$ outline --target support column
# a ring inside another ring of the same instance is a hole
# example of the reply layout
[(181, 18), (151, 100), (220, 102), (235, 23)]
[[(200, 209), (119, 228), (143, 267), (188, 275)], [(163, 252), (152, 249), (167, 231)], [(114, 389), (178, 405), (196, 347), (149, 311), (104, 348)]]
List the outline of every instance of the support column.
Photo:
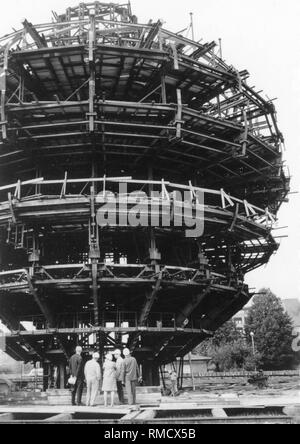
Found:
[(177, 316), (176, 321), (176, 326), (180, 328), (184, 328), (188, 324), (190, 317), (194, 311), (202, 302), (209, 294), (211, 290), (210, 277), (209, 263), (207, 257), (203, 253), (199, 245), (199, 252), (198, 256), (199, 260), (199, 272), (208, 280), (208, 284), (202, 290), (199, 294), (193, 296), (191, 301), (186, 304)]
[(47, 362), (43, 362), (43, 391), (46, 392), (49, 388), (49, 382), (50, 364)]
[[(94, 323), (95, 327), (100, 327), (99, 302), (99, 297), (98, 274), (98, 266), (100, 259), (99, 234), (99, 230), (97, 224), (96, 218), (95, 201), (95, 188), (94, 184), (91, 188), (91, 210), (90, 227), (89, 234), (90, 252), (89, 256), (91, 261), (91, 272), (92, 284), (91, 288), (92, 292), (92, 299), (94, 306)], [(102, 339), (102, 335), (99, 331), (96, 336), (97, 336), (97, 347), (100, 352), (101, 358), (103, 357), (104, 349), (104, 345)]]
[(48, 327), (53, 328), (55, 327), (55, 316), (47, 300), (39, 295), (37, 290), (35, 289), (31, 279), (33, 275), (33, 268), (31, 268), (29, 273), (28, 271), (27, 274), (28, 284), (29, 290), (34, 300), (38, 306), (46, 321), (48, 325)]
[(29, 245), (28, 257), (28, 261), (30, 265), (33, 269), (33, 271), (38, 264), (39, 266), (40, 258), (40, 253), (39, 240), (38, 233), (34, 232), (31, 239), (29, 239), (28, 238), (28, 242), (31, 240), (31, 245)]
[(177, 91), (177, 106), (176, 125), (176, 139), (181, 139), (182, 133), (182, 123), (183, 125), (182, 116), (182, 94), (181, 89), (178, 88)]
[(178, 379), (178, 389), (181, 390), (182, 390), (183, 386), (183, 381), (184, 363), (184, 359), (182, 356), (179, 361)]
[(59, 366), (59, 388), (62, 389), (60, 390), (65, 389), (65, 378), (66, 368), (64, 363), (61, 363)]
[[(156, 238), (155, 233), (154, 227), (150, 227), (149, 235), (150, 237), (150, 245), (149, 252), (151, 264), (155, 269), (156, 273), (158, 273), (160, 269), (159, 264), (160, 259), (161, 261), (161, 255), (157, 248)], [(148, 178), (149, 182), (153, 181), (153, 165), (151, 164), (148, 169)], [(150, 198), (153, 192), (153, 184), (149, 184), (149, 196)]]
[(162, 98), (162, 102), (163, 104), (167, 104), (167, 97), (166, 80), (165, 71), (164, 69), (161, 75), (161, 84)]
[[(51, 303), (45, 295), (41, 294), (39, 290), (35, 288), (33, 280), (35, 273), (37, 267), (39, 267), (40, 257), (40, 247), (39, 242), (38, 233), (34, 232), (31, 241), (32, 241), (30, 247), (28, 251), (28, 259), (30, 267), (27, 272), (27, 276), (29, 291), (38, 307), (45, 318), (48, 328), (56, 328), (56, 315), (51, 304)], [(57, 334), (56, 338), (58, 341), (66, 359), (69, 359), (71, 353), (69, 351), (67, 345), (64, 340), (62, 335)]]
[(1, 122), (2, 138), (3, 140), (7, 139), (7, 135), (6, 116), (5, 108), (6, 90), (6, 69), (2, 68), (0, 68), (0, 116)]
[(144, 382), (146, 386), (160, 386), (160, 382), (159, 365), (153, 362), (155, 361), (151, 359), (148, 360), (145, 360), (142, 365), (142, 374)]
[(95, 70), (96, 72), (94, 52), (95, 51), (96, 35), (96, 31), (95, 10), (91, 8), (90, 13), (90, 20), (89, 43), (89, 66), (90, 70), (89, 89), (89, 111), (88, 115), (89, 121), (89, 130), (92, 134), (95, 130), (95, 119), (96, 115), (94, 107), (94, 102), (96, 90), (96, 77)]

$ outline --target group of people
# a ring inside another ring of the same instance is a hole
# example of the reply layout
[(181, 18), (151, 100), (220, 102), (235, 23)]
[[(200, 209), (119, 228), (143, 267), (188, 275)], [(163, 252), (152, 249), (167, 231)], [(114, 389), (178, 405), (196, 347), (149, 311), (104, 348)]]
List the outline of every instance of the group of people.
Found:
[(86, 382), (87, 389), (86, 406), (95, 406), (97, 396), (100, 389), (100, 385), (102, 380), (102, 390), (104, 393), (104, 406), (108, 406), (109, 395), (110, 397), (110, 406), (113, 407), (115, 400), (115, 393), (118, 393), (119, 403), (125, 404), (124, 393), (124, 388), (126, 388), (129, 405), (136, 405), (136, 388), (140, 379), (140, 374), (138, 365), (136, 359), (132, 357), (129, 348), (123, 351), (124, 358), (123, 359), (121, 350), (116, 350), (112, 353), (106, 355), (103, 367), (103, 373), (99, 363), (100, 357), (99, 353), (94, 353), (92, 359), (85, 363), (82, 356), (83, 351), (81, 347), (77, 347), (76, 352), (71, 358), (69, 364), (70, 374), (70, 378), (69, 382), (72, 386), (72, 405), (82, 405), (82, 398), (84, 383)]

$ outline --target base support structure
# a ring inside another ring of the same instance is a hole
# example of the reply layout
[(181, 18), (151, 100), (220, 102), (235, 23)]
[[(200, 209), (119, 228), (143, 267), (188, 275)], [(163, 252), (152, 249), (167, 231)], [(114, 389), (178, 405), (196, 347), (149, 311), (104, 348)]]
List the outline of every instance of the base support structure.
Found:
[(142, 365), (142, 375), (144, 383), (147, 386), (160, 386), (160, 382), (159, 365), (158, 365), (153, 361), (155, 360), (145, 360)]

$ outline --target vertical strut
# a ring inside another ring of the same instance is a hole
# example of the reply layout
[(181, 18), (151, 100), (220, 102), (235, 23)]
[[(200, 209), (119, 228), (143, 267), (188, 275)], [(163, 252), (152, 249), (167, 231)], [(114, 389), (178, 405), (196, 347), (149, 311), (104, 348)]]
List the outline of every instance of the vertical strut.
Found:
[(90, 70), (89, 89), (89, 111), (88, 115), (89, 121), (89, 131), (94, 133), (95, 129), (95, 120), (96, 114), (94, 110), (94, 102), (96, 90), (95, 85), (96, 77), (95, 70), (96, 72), (94, 53), (95, 49), (96, 37), (96, 29), (95, 10), (91, 8), (90, 13), (90, 20), (89, 43), (89, 66)]
[(6, 115), (5, 110), (6, 87), (6, 71), (4, 68), (0, 68), (0, 88), (1, 98), (0, 102), (1, 112), (1, 122), (2, 138), (3, 140), (7, 139)]
[(191, 19), (190, 23), (190, 27), (192, 35), (192, 40), (195, 41), (195, 37), (194, 24), (193, 14), (191, 11), (190, 15), (190, 19)]
[(181, 357), (179, 363), (178, 380), (178, 386), (179, 390), (182, 390), (183, 386), (183, 380), (184, 364), (184, 357)]
[(181, 89), (177, 89), (177, 106), (176, 125), (176, 137), (177, 139), (181, 139), (182, 129), (182, 94)]
[(165, 70), (163, 70), (161, 77), (161, 82), (162, 98), (162, 102), (163, 104), (167, 104), (167, 96), (166, 83)]
[[(100, 259), (99, 236), (99, 231), (97, 225), (96, 219), (95, 198), (95, 187), (96, 186), (92, 185), (91, 190), (91, 214), (89, 228), (90, 257), (91, 263), (92, 292), (92, 298), (94, 306), (94, 323), (96, 327), (100, 326), (99, 306), (99, 302), (98, 295), (99, 297), (98, 284), (98, 264)], [(103, 352), (103, 347), (101, 333), (100, 331), (97, 335), (97, 347), (100, 351), (102, 355)]]

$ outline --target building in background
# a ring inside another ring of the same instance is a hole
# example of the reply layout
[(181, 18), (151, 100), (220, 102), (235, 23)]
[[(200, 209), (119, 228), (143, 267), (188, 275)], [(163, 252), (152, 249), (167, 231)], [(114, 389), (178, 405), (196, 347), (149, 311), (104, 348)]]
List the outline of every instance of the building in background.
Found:
[[(300, 327), (300, 300), (296, 299), (286, 299), (282, 300), (283, 307), (291, 318), (293, 322), (293, 327)], [(243, 332), (245, 332), (246, 320), (249, 312), (250, 306), (245, 307), (235, 315), (232, 318), (235, 323), (237, 328)]]
[(185, 357), (183, 371), (184, 375), (189, 375), (193, 374), (195, 376), (207, 373), (209, 370), (209, 364), (211, 360), (211, 358), (206, 356), (199, 355), (195, 355), (191, 354), (193, 355), (188, 355)]
[(245, 332), (246, 320), (248, 315), (249, 309), (249, 307), (246, 307), (240, 311), (232, 318), (235, 323), (237, 328), (242, 332), (244, 333)]

